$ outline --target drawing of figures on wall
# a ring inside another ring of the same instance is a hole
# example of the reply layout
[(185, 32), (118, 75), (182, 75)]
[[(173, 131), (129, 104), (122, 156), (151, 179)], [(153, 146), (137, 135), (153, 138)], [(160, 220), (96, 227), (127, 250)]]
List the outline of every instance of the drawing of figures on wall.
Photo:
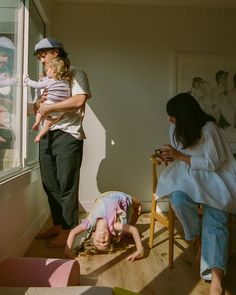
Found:
[(174, 94), (182, 92), (189, 92), (194, 96), (205, 111), (215, 117), (218, 125), (222, 130), (236, 155), (236, 56), (220, 55), (208, 54), (174, 53), (174, 90)]
[[(236, 82), (230, 90), (228, 84), (228, 77), (229, 73), (226, 71), (220, 70), (216, 72), (215, 76), (216, 86), (212, 85), (207, 81), (203, 80), (201, 77), (193, 77), (192, 82), (192, 87), (190, 91), (192, 95), (196, 98), (204, 110), (212, 115), (216, 118), (218, 126), (223, 129), (230, 127), (236, 128)], [(236, 79), (236, 75), (234, 75), (234, 79)]]

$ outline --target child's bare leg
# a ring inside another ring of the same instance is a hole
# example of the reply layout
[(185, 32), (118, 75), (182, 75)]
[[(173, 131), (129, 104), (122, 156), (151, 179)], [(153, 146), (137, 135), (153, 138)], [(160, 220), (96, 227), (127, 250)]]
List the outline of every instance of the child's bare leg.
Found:
[(46, 119), (45, 118), (43, 126), (35, 138), (34, 142), (38, 143), (43, 135), (44, 135), (49, 131), (51, 126), (52, 126), (52, 122)]
[(141, 213), (142, 208), (141, 205), (140, 201), (137, 198), (133, 197), (132, 197), (132, 201), (133, 213), (131, 217), (130, 225), (131, 223), (131, 225), (135, 225)]
[(222, 288), (222, 282), (224, 274), (223, 270), (218, 268), (212, 268), (212, 279), (210, 288), (209, 295), (221, 295), (223, 291)]
[(33, 130), (37, 131), (39, 127), (40, 122), (42, 118), (42, 115), (38, 112), (37, 111), (35, 119), (35, 123), (33, 124), (32, 129)]
[(54, 119), (52, 119), (49, 117), (45, 118), (43, 125), (43, 126), (36, 137), (35, 138), (34, 142), (38, 143), (40, 141), (41, 137), (45, 135), (50, 129), (51, 126), (59, 121), (63, 117), (61, 116)]

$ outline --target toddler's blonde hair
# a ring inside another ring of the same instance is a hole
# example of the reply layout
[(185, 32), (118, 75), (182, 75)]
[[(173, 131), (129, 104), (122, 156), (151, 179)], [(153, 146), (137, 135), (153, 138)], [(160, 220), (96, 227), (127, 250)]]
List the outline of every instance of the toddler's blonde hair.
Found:
[(71, 83), (72, 77), (72, 75), (70, 71), (69, 70), (69, 65), (66, 64), (64, 60), (59, 57), (55, 57), (57, 58), (50, 59), (47, 64), (47, 67), (51, 67), (53, 70), (55, 74), (55, 79), (58, 80), (65, 80)]

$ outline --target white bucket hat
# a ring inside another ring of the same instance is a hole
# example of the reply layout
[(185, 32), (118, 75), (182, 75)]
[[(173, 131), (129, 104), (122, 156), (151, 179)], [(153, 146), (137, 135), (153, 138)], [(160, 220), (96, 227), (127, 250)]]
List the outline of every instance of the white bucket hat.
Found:
[(0, 37), (0, 48), (8, 49), (13, 50), (15, 50), (15, 46), (11, 40), (6, 37)]
[(53, 38), (49, 37), (47, 38), (45, 38), (39, 41), (35, 46), (35, 52), (39, 51), (37, 50), (45, 49), (56, 48), (60, 48), (64, 50), (64, 47), (62, 43)]

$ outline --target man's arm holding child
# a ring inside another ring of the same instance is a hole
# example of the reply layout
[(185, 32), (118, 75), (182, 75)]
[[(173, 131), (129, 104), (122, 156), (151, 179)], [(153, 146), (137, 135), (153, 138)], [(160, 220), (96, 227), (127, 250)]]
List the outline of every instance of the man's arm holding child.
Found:
[(65, 112), (76, 111), (80, 108), (85, 104), (88, 97), (88, 95), (84, 94), (77, 94), (65, 100), (54, 104), (40, 104), (39, 110), (38, 110), (43, 116), (47, 116), (48, 115), (52, 112)]

